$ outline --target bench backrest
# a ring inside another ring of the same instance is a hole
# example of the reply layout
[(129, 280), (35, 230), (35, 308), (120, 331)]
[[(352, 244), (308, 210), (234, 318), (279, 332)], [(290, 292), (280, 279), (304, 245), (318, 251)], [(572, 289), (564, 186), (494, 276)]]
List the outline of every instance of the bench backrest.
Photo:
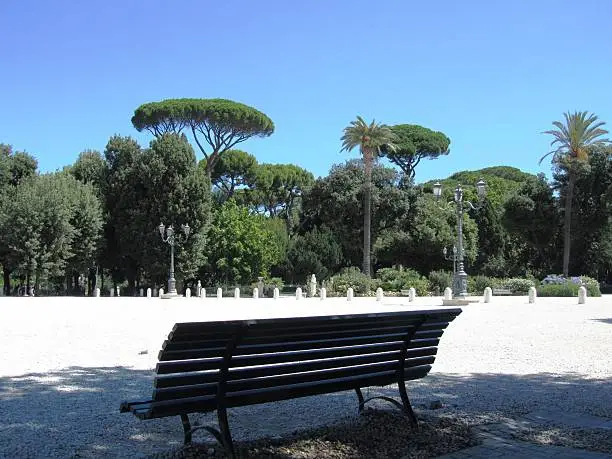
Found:
[(221, 404), (227, 407), (238, 406), (370, 386), (391, 384), (401, 378), (406, 380), (420, 378), (429, 372), (434, 361), (439, 340), (448, 324), (460, 313), (461, 309), (430, 310), (332, 316), (216, 322), (177, 323), (163, 344), (156, 370), (153, 411), (158, 415), (180, 411), (211, 411)]

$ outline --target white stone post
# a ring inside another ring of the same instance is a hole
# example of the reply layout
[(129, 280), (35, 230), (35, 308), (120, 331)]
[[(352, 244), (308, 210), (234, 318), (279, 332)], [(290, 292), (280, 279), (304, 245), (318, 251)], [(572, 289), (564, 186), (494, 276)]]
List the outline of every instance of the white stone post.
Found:
[(152, 293), (151, 288), (147, 288), (146, 294), (147, 298), (151, 298)]
[(197, 285), (196, 295), (199, 297), (203, 296), (202, 295), (202, 287), (201, 282), (202, 281), (198, 280)]
[(253, 290), (253, 299), (258, 299), (259, 297), (259, 291), (257, 287), (256, 286)]
[(484, 290), (484, 303), (489, 303), (491, 302), (492, 294), (492, 290), (490, 287), (486, 287)]
[(409, 290), (409, 302), (413, 302), (415, 298), (416, 294), (416, 290), (412, 287)]
[(323, 287), (320, 290), (319, 294), (320, 296), (320, 300), (325, 300), (326, 298), (326, 289), (327, 288)]
[(223, 297), (223, 291), (221, 287), (218, 287), (217, 290), (217, 299), (222, 299)]
[(96, 288), (94, 293), (95, 297), (100, 297), (100, 288)]
[(301, 287), (297, 287), (295, 292), (296, 300), (298, 300), (302, 299), (302, 291)]
[(379, 286), (376, 290), (376, 301), (382, 301), (384, 296), (383, 289), (380, 287)]
[(347, 291), (347, 301), (352, 301), (354, 295), (354, 291), (352, 287), (349, 287)]
[(111, 287), (109, 290), (109, 295), (110, 297), (114, 297), (114, 289)]
[(276, 286), (273, 291), (273, 297), (274, 299), (278, 299), (279, 297), (279, 290)]
[(532, 286), (529, 289), (528, 293), (529, 303), (531, 304), (535, 303), (537, 296), (537, 292), (536, 287)]
[(185, 294), (186, 298), (190, 298), (191, 296), (191, 289), (189, 288), (187, 288)]
[(317, 283), (315, 274), (312, 274), (310, 280), (308, 287), (308, 297), (312, 298), (316, 296)]
[(239, 299), (240, 297), (240, 288), (236, 287), (234, 291), (234, 297), (235, 299)]
[(452, 298), (452, 290), (450, 287), (446, 287), (444, 291), (444, 300), (451, 300)]
[(258, 293), (259, 297), (262, 298), (264, 294), (264, 286), (263, 277), (259, 276), (261, 277), (258, 277), (258, 281), (257, 285)]
[(120, 288), (118, 285), (116, 288), (116, 296), (119, 297), (120, 297)]
[(586, 302), (587, 295), (587, 291), (585, 287), (584, 286), (580, 286), (578, 290), (578, 304), (585, 304)]
[(164, 289), (162, 288), (160, 288), (158, 292), (159, 299), (160, 298), (164, 295)]
[(205, 299), (206, 297), (206, 290), (203, 286), (200, 290), (200, 297), (201, 299)]

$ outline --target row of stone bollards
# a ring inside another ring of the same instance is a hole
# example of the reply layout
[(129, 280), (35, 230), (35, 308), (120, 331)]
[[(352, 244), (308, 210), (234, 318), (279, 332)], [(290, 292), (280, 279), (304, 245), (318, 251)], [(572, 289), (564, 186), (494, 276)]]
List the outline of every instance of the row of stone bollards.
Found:
[[(585, 304), (587, 296), (587, 290), (585, 286), (580, 286), (578, 290), (578, 304)], [(533, 305), (536, 301), (537, 295), (537, 289), (533, 286), (529, 288), (528, 295), (528, 302)], [(484, 291), (484, 303), (490, 303), (493, 296), (492, 290), (490, 287), (486, 287)], [(445, 300), (447, 295), (447, 291), (448, 289), (448, 294), (452, 296), (452, 293), (448, 287), (445, 291)]]

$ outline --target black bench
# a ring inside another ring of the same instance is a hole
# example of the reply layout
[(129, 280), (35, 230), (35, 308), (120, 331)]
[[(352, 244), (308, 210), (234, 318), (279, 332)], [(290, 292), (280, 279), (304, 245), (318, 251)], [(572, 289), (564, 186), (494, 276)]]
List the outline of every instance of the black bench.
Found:
[[(406, 392), (405, 381), (422, 378), (428, 374), (434, 361), (439, 341), (446, 327), (461, 311), (461, 308), (348, 315), (232, 321), (176, 323), (159, 353), (152, 400), (122, 402), (120, 412), (130, 412), (143, 420), (179, 415), (183, 424), (185, 445), (191, 442), (192, 433), (201, 428), (209, 430), (223, 446), (230, 457), (234, 456), (232, 441), (227, 419), (228, 408), (347, 390), (357, 391), (359, 413), (372, 398), (382, 398), (398, 406), (415, 426), (417, 421)], [(364, 399), (361, 387), (383, 386), (398, 383), (401, 403), (389, 397), (375, 397)], [(217, 410), (219, 429), (209, 426), (191, 427), (188, 413), (211, 412)]]

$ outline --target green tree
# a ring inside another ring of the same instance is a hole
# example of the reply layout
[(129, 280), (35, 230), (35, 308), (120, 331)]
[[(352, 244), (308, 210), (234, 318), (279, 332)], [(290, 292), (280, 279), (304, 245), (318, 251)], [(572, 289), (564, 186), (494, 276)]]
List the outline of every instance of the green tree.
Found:
[(253, 179), (250, 187), (246, 192), (246, 201), (255, 212), (262, 213), (269, 216), (282, 218), (286, 223), (288, 232), (291, 233), (294, 220), (298, 211), (301, 198), (314, 182), (313, 174), (298, 166), (290, 164), (261, 164), (255, 168)]
[(288, 273), (289, 279), (293, 282), (305, 282), (309, 279), (311, 274), (315, 274), (318, 281), (327, 279), (341, 268), (344, 261), (342, 251), (342, 246), (335, 236), (333, 231), (323, 225), (322, 227), (316, 227), (306, 233), (297, 235), (291, 239), (287, 256), (289, 264)]
[(569, 267), (571, 235), (572, 204), (576, 175), (580, 167), (588, 158), (588, 147), (608, 144), (610, 140), (601, 138), (609, 132), (601, 127), (606, 123), (599, 121), (596, 115), (585, 112), (564, 113), (565, 123), (557, 121), (552, 122), (556, 129), (543, 132), (554, 137), (551, 145), (554, 149), (540, 158), (539, 165), (548, 155), (553, 155), (553, 162), (566, 171), (568, 178), (565, 196), (564, 217), (563, 272), (564, 276), (569, 276)]
[(107, 166), (103, 156), (100, 152), (93, 150), (85, 150), (79, 154), (77, 159), (70, 169), (70, 172), (76, 179), (85, 184), (91, 184), (96, 191), (96, 195), (101, 199), (103, 199), (105, 190), (107, 171)]
[(271, 266), (279, 262), (284, 254), (275, 237), (274, 232), (267, 228), (264, 217), (250, 214), (246, 208), (238, 207), (233, 200), (229, 200), (220, 207), (215, 213), (208, 234), (207, 255), (208, 261), (207, 274), (210, 282), (235, 283), (247, 284), (255, 280), (259, 276), (267, 276)]
[(390, 148), (386, 145), (382, 145), (380, 150), (382, 155), (387, 157), (390, 161), (399, 167), (410, 180), (414, 180), (415, 169), (422, 159), (435, 159), (442, 155), (449, 155), (449, 150), (450, 140), (444, 133), (437, 131), (433, 131), (429, 129), (418, 125), (406, 124), (401, 124), (390, 127), (395, 137), (394, 148)]
[(353, 121), (344, 129), (344, 133), (341, 139), (342, 143), (342, 147), (341, 151), (351, 151), (358, 146), (362, 156), (365, 173), (364, 187), (363, 254), (363, 273), (370, 278), (371, 274), (371, 203), (372, 195), (371, 187), (372, 169), (375, 162), (380, 154), (381, 149), (384, 145), (389, 152), (396, 150), (395, 142), (396, 140), (395, 136), (389, 127), (375, 122), (375, 119), (368, 125), (361, 116), (357, 116), (357, 119)]
[[(241, 189), (247, 186), (254, 181), (257, 160), (254, 156), (246, 152), (239, 150), (229, 150), (220, 156), (211, 175), (211, 179), (215, 192), (221, 203), (233, 197), (237, 189)], [(205, 169), (207, 164), (204, 160), (202, 163)]]
[[(263, 137), (270, 136), (274, 131), (274, 124), (268, 116), (256, 109), (244, 104), (224, 99), (170, 99), (159, 102), (146, 103), (137, 108), (131, 122), (138, 131), (147, 130), (157, 137), (167, 133), (179, 134), (186, 129), (190, 131), (198, 147), (206, 159), (206, 170), (210, 180), (219, 157), (239, 143), (256, 136)], [(210, 149), (205, 148), (204, 144), (208, 145)]]

